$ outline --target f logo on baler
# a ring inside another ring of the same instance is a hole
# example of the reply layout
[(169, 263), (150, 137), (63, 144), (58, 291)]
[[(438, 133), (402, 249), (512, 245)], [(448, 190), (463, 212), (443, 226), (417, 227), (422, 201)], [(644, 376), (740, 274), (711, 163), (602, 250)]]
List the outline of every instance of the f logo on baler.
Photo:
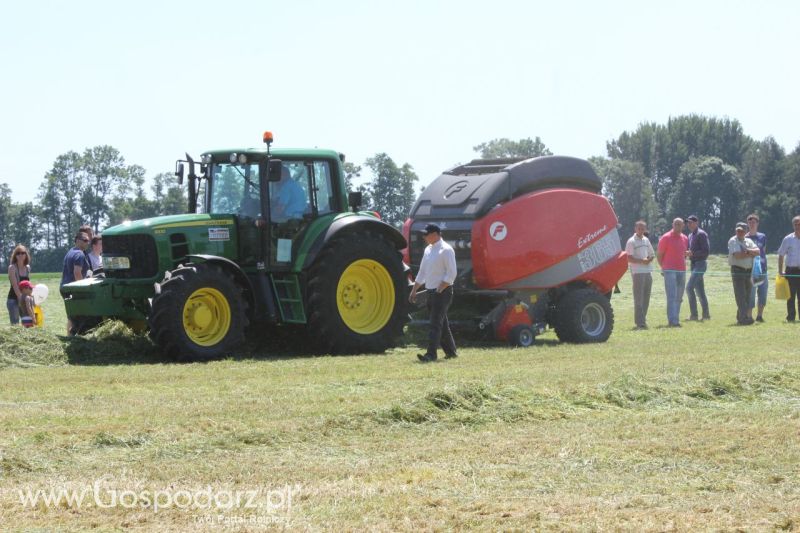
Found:
[(491, 224), (489, 231), (491, 238), (497, 241), (501, 241), (505, 239), (507, 235), (507, 227), (504, 223), (499, 221), (496, 221)]
[(444, 194), (444, 198), (448, 199), (455, 194), (459, 193), (467, 187), (468, 183), (466, 180), (461, 180), (455, 183), (454, 183), (447, 188)]

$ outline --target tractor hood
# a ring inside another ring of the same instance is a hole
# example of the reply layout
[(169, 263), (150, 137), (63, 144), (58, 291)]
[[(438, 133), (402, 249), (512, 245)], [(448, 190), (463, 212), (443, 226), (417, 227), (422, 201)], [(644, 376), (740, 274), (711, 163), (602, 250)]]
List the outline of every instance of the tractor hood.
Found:
[(160, 234), (184, 228), (200, 228), (220, 225), (229, 226), (233, 224), (233, 214), (183, 214), (157, 217), (133, 221), (126, 221), (120, 224), (107, 228), (103, 232), (103, 237), (110, 236), (136, 234)]

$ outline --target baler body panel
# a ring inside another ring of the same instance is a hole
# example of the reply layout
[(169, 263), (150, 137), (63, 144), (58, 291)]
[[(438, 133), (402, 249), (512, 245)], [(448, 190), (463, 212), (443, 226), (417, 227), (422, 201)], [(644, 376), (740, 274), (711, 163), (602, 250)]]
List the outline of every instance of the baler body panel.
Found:
[(623, 274), (627, 266), (627, 261), (621, 249), (616, 216), (607, 199), (599, 194), (575, 189), (548, 189), (523, 195), (496, 207), (484, 217), (475, 221), (472, 227), (471, 244), (473, 274), (478, 287), (488, 289), (533, 289), (557, 287), (575, 280), (586, 280), (596, 285), (601, 292), (608, 292)]

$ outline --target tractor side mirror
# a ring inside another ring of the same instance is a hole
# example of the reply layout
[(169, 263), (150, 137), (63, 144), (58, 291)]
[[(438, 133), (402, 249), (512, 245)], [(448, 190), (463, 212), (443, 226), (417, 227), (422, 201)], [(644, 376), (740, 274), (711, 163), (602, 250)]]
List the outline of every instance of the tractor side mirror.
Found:
[(351, 209), (355, 212), (362, 204), (363, 200), (363, 196), (361, 191), (356, 191), (352, 192), (349, 192), (348, 197), (348, 204)]
[(262, 161), (259, 165), (259, 172), (261, 181), (265, 181), (274, 182), (278, 182), (281, 180), (282, 170), (282, 160), (276, 159), (270, 159), (267, 161)]
[(176, 175), (178, 179), (177, 180), (179, 185), (182, 185), (184, 177), (184, 167), (183, 163), (178, 162), (176, 165), (176, 169), (175, 174)]

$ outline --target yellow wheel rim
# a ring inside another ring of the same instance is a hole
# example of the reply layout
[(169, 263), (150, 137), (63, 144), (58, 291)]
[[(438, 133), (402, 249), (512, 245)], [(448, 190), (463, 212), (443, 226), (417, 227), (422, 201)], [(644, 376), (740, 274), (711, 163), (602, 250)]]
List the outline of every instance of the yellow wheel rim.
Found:
[(213, 288), (206, 287), (194, 291), (184, 304), (182, 316), (184, 330), (190, 340), (201, 346), (212, 346), (222, 341), (230, 329), (231, 321), (231, 311), (229, 303), (221, 292)]
[(361, 259), (350, 264), (343, 273), (338, 283), (336, 294), (338, 311), (345, 325), (356, 333), (367, 335), (377, 332), (389, 322), (395, 306), (395, 289), (391, 276), (384, 266), (376, 261), (367, 259)]

